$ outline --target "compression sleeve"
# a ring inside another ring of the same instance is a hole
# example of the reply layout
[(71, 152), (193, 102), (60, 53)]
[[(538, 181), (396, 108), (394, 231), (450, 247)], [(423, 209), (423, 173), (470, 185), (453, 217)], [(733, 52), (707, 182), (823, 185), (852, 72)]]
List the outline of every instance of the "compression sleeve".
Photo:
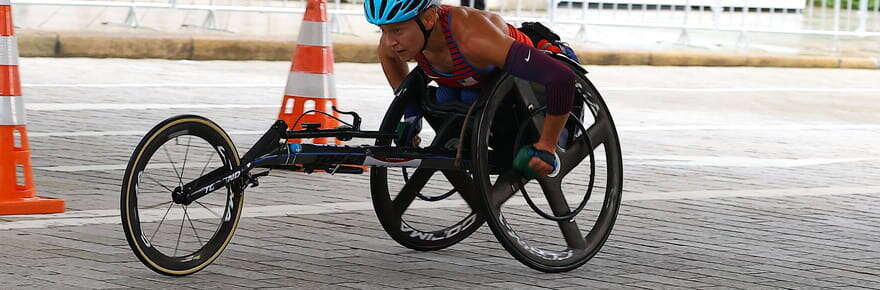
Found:
[(573, 71), (562, 63), (554, 59), (550, 56), (535, 48), (519, 42), (514, 41), (511, 46), (506, 59), (504, 69), (513, 75), (517, 77), (544, 85), (546, 90), (547, 113), (553, 115), (557, 115), (569, 113), (573, 104), (574, 94), (574, 86), (575, 76)]

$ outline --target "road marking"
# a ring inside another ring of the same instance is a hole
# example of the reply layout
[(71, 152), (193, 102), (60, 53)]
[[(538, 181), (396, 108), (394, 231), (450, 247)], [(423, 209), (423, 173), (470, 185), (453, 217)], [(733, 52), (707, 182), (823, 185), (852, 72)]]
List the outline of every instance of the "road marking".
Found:
[(40, 84), (33, 84), (23, 83), (21, 87), (38, 87), (61, 88), (149, 88), (153, 87), (160, 88), (168, 87), (185, 88), (252, 88), (275, 87), (284, 87), (284, 84), (255, 83), (249, 84), (215, 83), (155, 83), (151, 84), (143, 83), (102, 83), (80, 84), (50, 84), (46, 83)]
[(864, 187), (825, 187), (803, 188), (768, 189), (746, 190), (715, 190), (693, 191), (661, 192), (655, 192), (639, 194), (635, 195), (624, 193), (623, 197), (623, 201), (656, 200), (698, 199), (742, 197), (774, 197), (797, 196), (814, 196), (837, 195), (866, 194), (875, 194), (880, 193), (880, 186), (866, 186)]
[(599, 88), (599, 92), (608, 91), (627, 91), (650, 92), (698, 92), (735, 93), (748, 93), (771, 92), (813, 93), (871, 93), (880, 92), (880, 88), (662, 88), (640, 87), (609, 87), (605, 88)]
[(175, 104), (137, 103), (25, 103), (26, 110), (41, 111), (55, 111), (78, 110), (137, 110), (160, 109), (177, 109), (181, 108), (190, 109), (217, 108), (279, 108), (279, 105), (245, 104)]
[[(109, 164), (107, 165), (92, 165), (70, 166), (58, 166), (38, 167), (34, 167), (34, 169), (44, 170), (58, 172), (70, 172), (93, 171), (100, 171), (121, 170), (125, 170), (128, 164)], [(170, 163), (152, 167), (155, 168), (172, 168)]]
[[(169, 87), (178, 88), (282, 88), (286, 85), (280, 82), (279, 84), (261, 83), (244, 84), (224, 83), (168, 83), (158, 84), (130, 83), (118, 83), (114, 84), (110, 83), (76, 84), (22, 84), (22, 87), (33, 87), (62, 88), (165, 88)], [(386, 85), (336, 85), (340, 89), (386, 89), (391, 90), (390, 86)]]
[[(769, 158), (759, 158), (728, 156), (691, 156), (659, 155), (655, 156), (645, 155), (642, 156), (636, 155), (624, 156), (624, 165), (649, 165), (672, 166), (703, 166), (726, 167), (758, 167), (765, 168), (769, 167), (784, 168), (788, 168), (821, 165), (839, 163), (850, 163), (880, 160), (880, 157), (868, 158), (811, 158), (791, 159)], [(596, 159), (604, 159), (600, 157)]]
[(617, 131), (628, 131), (632, 132), (647, 131), (680, 131), (719, 130), (735, 130), (758, 131), (787, 131), (810, 130), (875, 130), (880, 129), (880, 124), (814, 124), (810, 125), (798, 124), (779, 124), (775, 125), (670, 125), (648, 126), (619, 126)]
[[(86, 137), (109, 136), (144, 136), (150, 129), (145, 129), (143, 130), (113, 131), (83, 131), (61, 132), (28, 132), (28, 137)], [(232, 135), (260, 135), (265, 133), (265, 131), (255, 131), (238, 130), (234, 131), (227, 131), (227, 134)]]
[[(728, 156), (686, 156), (664, 155), (634, 155), (623, 157), (624, 165), (692, 166), (737, 167), (765, 167), (788, 168), (821, 165), (839, 163), (850, 163), (870, 161), (879, 161), (880, 157), (842, 158), (812, 158), (790, 159), (768, 158), (759, 158)], [(61, 172), (97, 171), (122, 170), (126, 169), (127, 164), (97, 164), (91, 165), (47, 166), (41, 166), (33, 167), (34, 169)], [(604, 160), (604, 156), (597, 156), (596, 160)]]
[[(823, 196), (832, 195), (874, 194), (880, 193), (880, 186), (868, 186), (864, 187), (830, 187), (808, 188), (769, 189), (755, 190), (717, 190), (666, 192), (623, 193), (623, 201), (671, 200), (686, 199), (701, 199), (747, 197)], [(0, 230), (42, 228), (62, 226), (76, 226), (106, 224), (120, 224), (119, 210), (85, 210), (35, 216), (31, 215), (9, 216), (4, 216), (0, 218), (7, 219), (27, 218), (27, 220), (0, 222)], [(306, 205), (282, 205), (245, 207), (243, 217), (268, 217), (342, 213), (372, 210), (374, 205), (369, 200), (360, 202), (348, 202), (326, 203)], [(412, 203), (411, 208), (422, 209), (457, 208), (466, 207), (465, 203), (460, 200), (442, 200), (444, 201)], [(218, 207), (210, 210), (199, 208), (189, 208), (187, 213), (191, 219), (208, 219), (217, 217), (211, 211), (222, 213), (222, 208)], [(138, 214), (143, 220), (152, 221), (159, 221), (166, 211), (166, 207), (142, 211)], [(166, 220), (180, 220), (183, 216), (183, 211), (178, 207), (173, 211), (168, 213)], [(511, 199), (504, 206), (525, 206), (526, 202), (521, 199)], [(546, 200), (534, 196), (532, 200), (538, 204), (546, 204)]]
[(100, 171), (121, 170), (125, 170), (128, 164), (112, 164), (110, 165), (93, 165), (71, 166), (53, 166), (39, 167), (35, 167), (32, 169), (52, 171), (57, 172), (70, 172), (93, 171)]
[[(735, 93), (782, 92), (811, 93), (873, 93), (880, 92), (880, 88), (809, 88), (793, 87), (789, 88), (783, 87), (777, 88), (773, 87), (763, 88), (679, 88), (657, 87), (606, 87), (599, 88), (599, 92), (612, 91), (660, 92), (704, 92)], [(272, 83), (235, 84), (225, 83), (155, 83), (151, 84), (139, 83), (117, 83), (67, 84), (22, 84), (22, 87), (47, 87), (68, 88), (72, 87), (81, 88), (164, 88), (168, 87), (183, 88), (281, 88), (285, 86), (280, 81), (278, 84)], [(385, 89), (390, 91), (390, 87), (386, 85), (337, 85), (337, 89)]]

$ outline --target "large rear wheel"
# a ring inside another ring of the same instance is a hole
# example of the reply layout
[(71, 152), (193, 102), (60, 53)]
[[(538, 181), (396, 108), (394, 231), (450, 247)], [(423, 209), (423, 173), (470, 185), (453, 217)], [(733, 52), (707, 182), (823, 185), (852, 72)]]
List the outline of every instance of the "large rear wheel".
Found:
[[(579, 74), (576, 83), (577, 92), (576, 105), (556, 150), (561, 164), (559, 172), (554, 175), (527, 181), (517, 173), (509, 169), (497, 174), (491, 168), (503, 168), (506, 164), (493, 164), (497, 159), (507, 163), (513, 158), (490, 158), (501, 152), (517, 152), (516, 144), (527, 145), (537, 141), (543, 122), (543, 114), (540, 110), (540, 87), (506, 74), (500, 76), (486, 101), (485, 107), (480, 113), (472, 146), (473, 154), (474, 177), (487, 207), (487, 220), (495, 236), (508, 252), (525, 265), (544, 272), (563, 272), (575, 269), (588, 262), (601, 248), (609, 236), (617, 216), (622, 190), (622, 162), (618, 137), (610, 114), (600, 95), (585, 76)], [(490, 142), (492, 136), (514, 136), (510, 142)], [(511, 125), (510, 115), (514, 115), (515, 123), (522, 126)], [(525, 199), (512, 199), (518, 192)]]
[[(453, 245), (468, 237), (486, 221), (476, 209), (480, 209), (478, 193), (470, 176), (465, 170), (442, 170), (423, 168), (396, 168), (374, 167), (370, 169), (372, 199), (377, 216), (385, 231), (398, 243), (408, 248), (421, 251), (439, 250)], [(387, 111), (380, 128), (380, 132), (394, 132), (399, 122), (403, 121), (406, 106), (427, 92), (421, 75), (418, 70), (410, 74), (404, 83), (406, 87), (394, 100)], [(442, 122), (428, 122), (431, 129), (422, 134), (424, 144), (440, 141), (436, 139), (445, 136), (433, 136), (428, 133), (445, 131), (435, 126)], [(398, 146), (389, 139), (377, 139), (376, 146)]]

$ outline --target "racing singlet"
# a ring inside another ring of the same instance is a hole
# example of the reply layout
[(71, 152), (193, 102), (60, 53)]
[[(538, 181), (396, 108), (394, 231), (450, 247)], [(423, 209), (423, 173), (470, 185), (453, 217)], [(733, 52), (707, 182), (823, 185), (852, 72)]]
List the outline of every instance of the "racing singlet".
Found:
[[(432, 79), (442, 86), (462, 88), (472, 88), (479, 87), (482, 76), (495, 69), (493, 66), (481, 70), (470, 64), (459, 50), (457, 43), (451, 31), (451, 14), (449, 11), (450, 6), (442, 4), (439, 8), (439, 17), (442, 31), (446, 40), (452, 61), (453, 73), (443, 73), (435, 71), (424, 55), (420, 52), (415, 58), (420, 68)], [(533, 44), (529, 37), (508, 23), (508, 35), (518, 41), (533, 46)]]

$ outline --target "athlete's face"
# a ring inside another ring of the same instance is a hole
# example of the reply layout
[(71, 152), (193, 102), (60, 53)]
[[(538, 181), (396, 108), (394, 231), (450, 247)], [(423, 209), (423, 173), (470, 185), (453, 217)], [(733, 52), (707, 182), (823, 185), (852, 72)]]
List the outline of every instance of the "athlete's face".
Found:
[(415, 57), (420, 51), (424, 42), (424, 36), (417, 23), (413, 19), (406, 21), (397, 23), (381, 25), (379, 26), (382, 32), (381, 40), (385, 45), (393, 50), (400, 60), (407, 61)]

